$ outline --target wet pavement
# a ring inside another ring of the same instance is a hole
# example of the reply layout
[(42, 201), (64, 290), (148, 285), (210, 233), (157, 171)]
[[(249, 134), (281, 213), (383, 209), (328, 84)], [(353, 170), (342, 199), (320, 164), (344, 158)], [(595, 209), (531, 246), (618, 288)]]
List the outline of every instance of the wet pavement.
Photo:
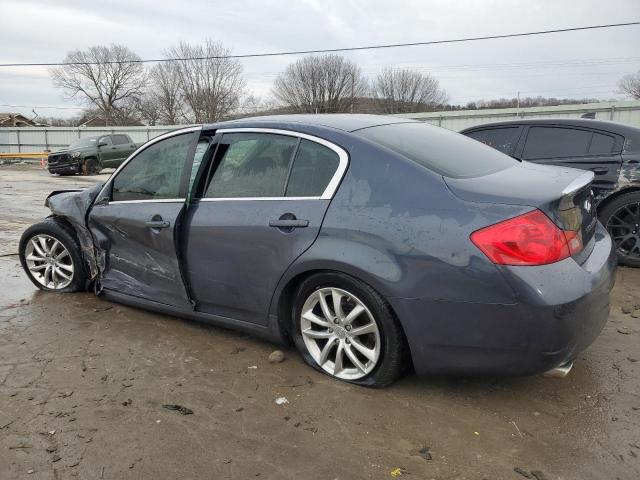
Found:
[[(564, 380), (540, 376), (504, 379), (418, 378), (410, 373), (388, 389), (372, 390), (334, 381), (305, 366), (293, 349), (285, 349), (285, 362), (272, 364), (266, 360), (275, 346), (231, 331), (114, 304), (88, 293), (59, 295), (37, 291), (22, 272), (16, 253), (21, 231), (48, 213), (42, 202), (51, 190), (83, 187), (106, 177), (53, 177), (33, 166), (0, 166), (0, 472), (0, 479), (172, 479), (176, 478), (239, 479), (381, 479), (405, 477), (409, 479), (640, 479), (640, 269), (619, 268), (610, 319), (599, 339), (577, 359), (573, 371)], [(178, 404), (194, 411), (187, 415), (161, 407), (165, 404)], [(286, 397), (287, 403), (275, 404), (278, 397)]]

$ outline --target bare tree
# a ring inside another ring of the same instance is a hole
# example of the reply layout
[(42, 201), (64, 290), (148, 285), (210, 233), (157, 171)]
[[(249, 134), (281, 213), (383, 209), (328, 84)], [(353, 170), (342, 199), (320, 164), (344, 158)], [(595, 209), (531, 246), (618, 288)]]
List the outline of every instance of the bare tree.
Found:
[(347, 112), (352, 110), (356, 98), (366, 95), (367, 87), (367, 82), (357, 64), (338, 55), (332, 54), (318, 56), (313, 55), (302, 58), (291, 64), (275, 79), (273, 87), (273, 94), (276, 98), (287, 106), (299, 112), (314, 113)]
[(106, 123), (111, 123), (118, 115), (118, 109), (130, 99), (139, 97), (145, 85), (146, 79), (144, 69), (140, 62), (140, 57), (126, 47), (119, 45), (89, 47), (86, 51), (77, 50), (69, 53), (64, 60), (65, 65), (51, 68), (50, 72), (54, 85), (64, 90), (68, 98), (78, 98), (86, 105), (97, 109), (104, 116)]
[(143, 95), (136, 103), (136, 112), (138, 117), (148, 125), (157, 125), (162, 113), (161, 110), (162, 106), (160, 100), (160, 98), (154, 91), (150, 90), (143, 94)]
[(266, 105), (264, 101), (261, 97), (257, 96), (252, 93), (250, 93), (241, 99), (239, 107), (239, 114), (244, 115), (253, 115), (257, 114), (261, 111), (266, 109)]
[(640, 71), (634, 73), (628, 74), (622, 77), (617, 84), (619, 92), (634, 99), (640, 99)]
[(440, 88), (438, 80), (431, 76), (412, 69), (403, 69), (387, 68), (378, 74), (372, 85), (372, 93), (380, 110), (385, 113), (407, 113), (420, 111), (432, 106), (441, 105), (447, 101), (447, 94)]
[(156, 64), (149, 72), (150, 86), (157, 103), (159, 111), (159, 116), (158, 120), (162, 123), (172, 125), (180, 123), (184, 114), (184, 104), (182, 98), (182, 87), (180, 79), (180, 71), (178, 63), (174, 61), (169, 61)]
[(243, 70), (242, 66), (237, 59), (229, 58), (230, 50), (224, 47), (221, 43), (207, 40), (204, 45), (191, 45), (184, 42), (168, 50), (167, 56), (184, 59), (176, 62), (179, 77), (181, 97), (188, 108), (188, 120), (198, 123), (218, 121), (238, 107), (245, 84), (242, 74)]

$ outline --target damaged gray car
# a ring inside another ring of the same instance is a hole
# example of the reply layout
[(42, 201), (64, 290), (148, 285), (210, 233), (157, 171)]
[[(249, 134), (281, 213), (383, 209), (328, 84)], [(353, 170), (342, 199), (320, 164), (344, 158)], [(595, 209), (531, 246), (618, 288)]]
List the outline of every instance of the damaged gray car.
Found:
[(53, 192), (46, 201), (53, 215), (23, 232), (19, 255), (27, 275), (39, 289), (57, 292), (93, 291), (104, 298), (126, 304), (242, 330), (282, 344), (293, 343), (309, 365), (337, 379), (368, 386), (386, 386), (411, 365), (418, 374), (493, 374), (520, 375), (546, 371), (566, 374), (575, 358), (595, 340), (606, 322), (616, 265), (615, 247), (596, 216), (591, 185), (594, 173), (519, 161), (461, 135), (423, 123), (370, 115), (296, 115), (247, 119), (187, 128), (157, 137), (135, 151), (105, 183), (82, 191)]

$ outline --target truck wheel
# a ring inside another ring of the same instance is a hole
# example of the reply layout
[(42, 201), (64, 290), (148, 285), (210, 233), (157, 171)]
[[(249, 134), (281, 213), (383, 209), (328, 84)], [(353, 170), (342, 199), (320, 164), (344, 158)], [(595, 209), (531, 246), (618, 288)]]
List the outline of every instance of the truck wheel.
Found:
[(621, 195), (605, 205), (599, 216), (601, 221), (608, 231), (612, 238), (616, 246), (620, 264), (632, 267), (640, 267), (640, 192), (636, 191)]
[(82, 175), (93, 175), (99, 173), (101, 169), (97, 161), (93, 158), (89, 158), (84, 160), (82, 167)]

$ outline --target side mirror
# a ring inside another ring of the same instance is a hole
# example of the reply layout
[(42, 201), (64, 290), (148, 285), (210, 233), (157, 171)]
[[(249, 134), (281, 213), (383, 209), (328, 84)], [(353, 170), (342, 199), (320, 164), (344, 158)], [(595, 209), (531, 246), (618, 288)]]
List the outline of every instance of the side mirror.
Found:
[(103, 147), (108, 145), (108, 143), (103, 142), (99, 142), (101, 143), (98, 143), (98, 147)]

